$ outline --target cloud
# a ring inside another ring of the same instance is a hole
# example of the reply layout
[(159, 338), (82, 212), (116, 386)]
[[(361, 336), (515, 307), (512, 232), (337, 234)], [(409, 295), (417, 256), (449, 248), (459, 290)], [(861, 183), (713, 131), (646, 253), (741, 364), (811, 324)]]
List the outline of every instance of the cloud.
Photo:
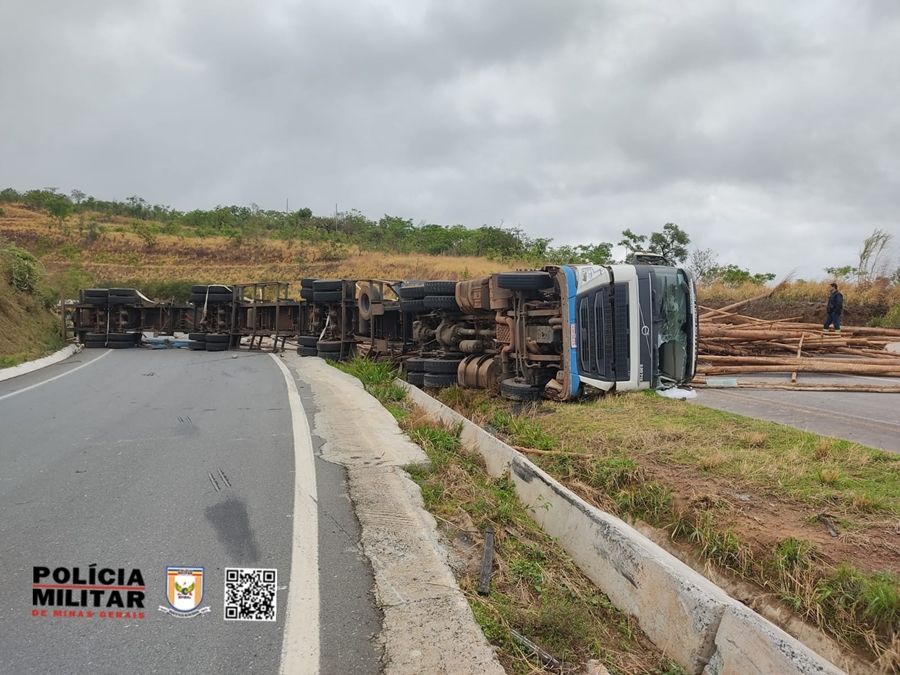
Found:
[(851, 3), (829, 0), (790, 3), (702, 0), (679, 6), (647, 0), (481, 1), (469, 0), (239, 3), (207, 0), (117, 3), (92, 1), (5, 4), (0, 10), (0, 124), (0, 184), (25, 188), (50, 185), (121, 199), (133, 194), (184, 209), (227, 203), (309, 206), (318, 212), (356, 208), (374, 218), (386, 212), (426, 222), (511, 225), (560, 242), (617, 241), (622, 228), (653, 231), (669, 220), (681, 224), (700, 248), (714, 248), (722, 259), (759, 270), (817, 276), (825, 266), (852, 262), (860, 243), (876, 226), (896, 234), (900, 187), (900, 120), (895, 111), (900, 81), (900, 12), (892, 0)]

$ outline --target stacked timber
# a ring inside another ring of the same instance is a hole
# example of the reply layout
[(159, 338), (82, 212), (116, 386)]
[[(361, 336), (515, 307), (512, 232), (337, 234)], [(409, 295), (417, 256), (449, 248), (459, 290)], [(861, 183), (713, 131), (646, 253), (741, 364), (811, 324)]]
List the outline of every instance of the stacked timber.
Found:
[[(791, 373), (791, 388), (900, 391), (896, 385), (816, 385), (801, 387), (796, 385), (799, 373), (817, 373), (890, 377), (900, 377), (900, 354), (886, 349), (887, 345), (900, 342), (900, 330), (874, 327), (843, 327), (841, 331), (824, 332), (821, 325), (798, 322), (796, 317), (773, 320), (764, 320), (736, 313), (737, 305), (719, 309), (701, 308), (698, 371), (698, 381), (703, 383), (703, 376), (738, 375), (757, 373)], [(760, 386), (782, 387), (786, 385), (756, 383)]]

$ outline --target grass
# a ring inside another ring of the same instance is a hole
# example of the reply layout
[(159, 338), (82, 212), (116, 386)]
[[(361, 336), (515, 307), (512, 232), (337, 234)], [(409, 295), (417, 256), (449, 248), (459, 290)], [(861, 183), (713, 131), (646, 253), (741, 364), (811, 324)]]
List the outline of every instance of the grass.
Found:
[(809, 542), (790, 536), (766, 546), (746, 539), (730, 523), (730, 501), (706, 495), (687, 503), (675, 499), (675, 491), (695, 493), (690, 476), (722, 478), (743, 490), (756, 489), (760, 494), (792, 499), (820, 512), (827, 508), (847, 530), (871, 514), (895, 522), (900, 512), (900, 457), (842, 440), (826, 438), (782, 426), (666, 399), (652, 393), (617, 396), (575, 404), (540, 403), (521, 408), (474, 390), (444, 389), (441, 400), (525, 451), (541, 450), (531, 455), (535, 462), (593, 503), (624, 518), (639, 519), (666, 530), (672, 538), (688, 543), (693, 551), (711, 564), (771, 591), (795, 610), (848, 645), (860, 647), (886, 662), (895, 659), (899, 579), (886, 572), (863, 573), (849, 562), (833, 565)]
[[(166, 233), (165, 224), (146, 221), (137, 230), (130, 219), (85, 213), (83, 222), (73, 217), (62, 230), (44, 214), (9, 203), (0, 217), (0, 233), (38, 256), (48, 269), (54, 272), (67, 269), (77, 262), (90, 277), (110, 284), (142, 287), (157, 284), (162, 287), (160, 297), (169, 297), (167, 285), (175, 282), (208, 283), (234, 283), (260, 281), (296, 281), (302, 277), (408, 279), (422, 278), (451, 279), (476, 277), (517, 267), (517, 262), (503, 262), (468, 256), (432, 256), (421, 254), (395, 254), (362, 250), (358, 247), (296, 239), (256, 238), (238, 239), (221, 236), (197, 236), (187, 225), (177, 233)], [(145, 231), (154, 231), (153, 237), (144, 236)]]
[[(459, 583), (485, 636), (498, 650), (499, 658), (509, 673), (542, 672), (537, 660), (514, 635), (523, 635), (569, 666), (597, 658), (615, 673), (681, 673), (685, 672), (652, 645), (633, 620), (618, 611), (581, 571), (555, 541), (543, 533), (518, 500), (508, 479), (495, 479), (487, 474), (480, 457), (462, 449), (458, 430), (433, 423), (393, 387), (393, 371), (390, 365), (358, 359), (332, 365), (360, 378), (365, 388), (394, 413), (403, 429), (428, 455), (429, 465), (406, 468), (421, 489), (426, 508), (439, 519), (450, 537), (467, 541), (475, 557), (480, 556), (482, 533), (489, 527), (495, 532), (495, 564), (490, 595), (477, 595), (478, 570), (460, 573)], [(520, 430), (530, 439), (527, 423)]]
[(63, 344), (59, 334), (61, 320), (46, 308), (50, 298), (45, 285), (45, 279), (42, 271), (35, 268), (33, 279), (30, 274), (25, 280), (16, 266), (18, 258), (14, 255), (16, 248), (0, 240), (0, 368), (8, 367), (43, 356), (61, 348)]

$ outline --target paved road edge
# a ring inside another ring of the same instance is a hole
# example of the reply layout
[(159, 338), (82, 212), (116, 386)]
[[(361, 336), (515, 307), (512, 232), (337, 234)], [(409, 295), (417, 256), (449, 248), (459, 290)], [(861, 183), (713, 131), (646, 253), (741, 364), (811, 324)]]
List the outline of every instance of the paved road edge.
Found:
[(293, 375), (278, 356), (270, 354), (284, 376), (291, 413), (295, 461), (294, 466), (295, 476), (291, 568), (282, 649), (280, 672), (290, 675), (319, 672), (319, 599), (317, 494), (313, 448), (310, 431)]

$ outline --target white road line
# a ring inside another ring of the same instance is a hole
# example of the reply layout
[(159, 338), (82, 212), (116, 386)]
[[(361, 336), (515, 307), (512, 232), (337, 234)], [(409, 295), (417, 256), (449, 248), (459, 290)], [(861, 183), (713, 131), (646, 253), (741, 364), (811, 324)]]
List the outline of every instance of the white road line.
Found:
[(294, 440), (295, 472), (292, 559), (281, 659), (280, 673), (290, 675), (319, 673), (319, 587), (318, 564), (318, 513), (314, 455), (310, 431), (293, 375), (278, 355), (270, 354), (283, 373), (287, 388), (291, 414)]
[(0, 396), (0, 400), (2, 400), (31, 390), (40, 386), (58, 379), (75, 372), (100, 360), (110, 354), (112, 351), (107, 351), (98, 357), (60, 374), (29, 386), (4, 395)]

